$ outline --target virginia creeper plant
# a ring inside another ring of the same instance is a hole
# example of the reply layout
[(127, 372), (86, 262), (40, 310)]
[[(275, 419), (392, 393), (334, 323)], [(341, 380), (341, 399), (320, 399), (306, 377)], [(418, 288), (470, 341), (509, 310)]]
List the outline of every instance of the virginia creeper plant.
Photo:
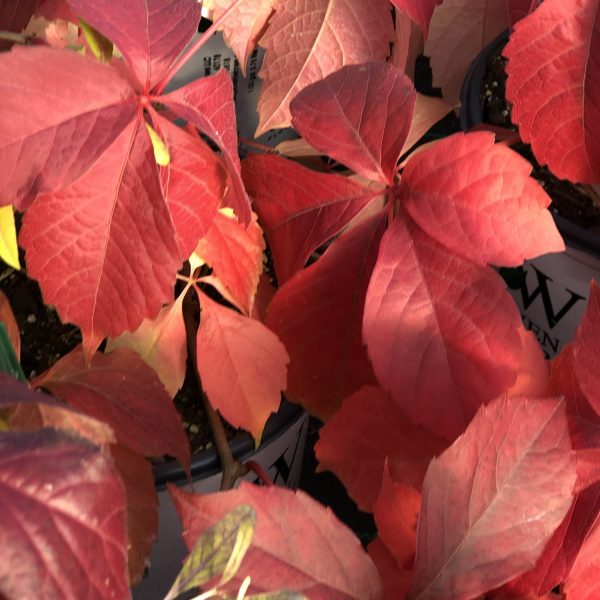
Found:
[[(508, 47), (508, 95), (523, 139), (557, 175), (588, 184), (600, 181), (600, 88), (598, 0), (421, 0), (213, 0), (203, 5), (215, 18), (208, 32), (195, 39), (202, 5), (194, 0), (88, 1), (18, 0), (0, 6), (0, 180), (2, 257), (19, 267), (13, 209), (23, 217), (18, 238), (28, 275), (39, 282), (45, 302), (82, 331), (83, 343), (28, 383), (0, 375), (0, 505), (6, 518), (0, 531), (1, 597), (124, 598), (141, 578), (157, 532), (157, 499), (149, 457), (168, 455), (190, 469), (189, 444), (172, 399), (183, 383), (189, 357), (204, 395), (224, 467), (223, 492), (203, 495), (171, 486), (169, 492), (182, 521), (190, 556), (167, 598), (200, 586), (200, 597), (380, 599), (593, 598), (599, 593), (600, 493), (600, 382), (597, 361), (600, 339), (600, 288), (593, 282), (586, 314), (572, 342), (547, 363), (494, 269), (565, 248), (549, 212), (550, 198), (530, 176), (531, 164), (486, 132), (460, 133), (416, 147), (423, 134), (453, 108), (465, 69), (484, 44), (509, 25), (514, 27)], [(361, 510), (373, 512), (379, 532), (366, 551), (330, 511), (302, 492), (233, 482), (249, 468), (234, 462), (223, 441), (220, 417), (260, 439), (267, 417), (278, 409), (282, 392), (325, 422), (316, 450), (321, 469), (335, 472)], [(215, 31), (221, 31), (244, 70), (258, 43), (264, 50), (257, 136), (273, 128), (293, 127), (301, 138), (286, 148), (311, 158), (297, 162), (280, 151), (239, 159), (232, 82), (226, 70), (167, 92), (169, 81)], [(423, 44), (445, 100), (419, 95), (410, 77)], [(6, 298), (0, 298), (0, 317), (18, 357), (19, 331)], [(262, 271), (267, 243), (273, 260), (276, 291)]]

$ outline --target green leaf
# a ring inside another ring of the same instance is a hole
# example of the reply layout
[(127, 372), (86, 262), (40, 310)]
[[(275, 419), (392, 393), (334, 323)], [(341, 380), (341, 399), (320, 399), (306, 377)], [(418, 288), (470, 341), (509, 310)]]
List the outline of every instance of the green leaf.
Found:
[(170, 162), (170, 156), (169, 151), (166, 145), (155, 130), (152, 127), (149, 123), (145, 122), (146, 127), (152, 143), (154, 153), (155, 161), (159, 166), (168, 166)]
[(105, 63), (109, 62), (113, 54), (113, 43), (92, 27), (80, 17), (80, 25), (87, 43), (95, 58), (100, 61)]
[(234, 576), (250, 544), (254, 530), (256, 516), (252, 507), (248, 505), (241, 505), (229, 513), (217, 523), (202, 534), (184, 564), (165, 600), (170, 600), (188, 590), (199, 587), (219, 574), (223, 574), (222, 584)]
[(6, 329), (4, 323), (0, 323), (0, 371), (4, 372), (22, 381), (26, 382), (27, 380), (23, 372), (14, 350)]

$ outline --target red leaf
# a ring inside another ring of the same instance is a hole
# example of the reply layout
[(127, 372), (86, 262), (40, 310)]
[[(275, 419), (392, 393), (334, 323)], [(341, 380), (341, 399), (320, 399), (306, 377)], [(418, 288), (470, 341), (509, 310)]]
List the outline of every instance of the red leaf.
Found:
[(468, 67), (482, 49), (508, 27), (506, 0), (444, 0), (443, 4), (436, 9), (431, 20), (424, 53), (430, 57), (430, 63), (433, 73), (433, 86), (442, 88), (443, 97), (452, 105), (458, 105), (461, 85)]
[(572, 502), (571, 492), (575, 481), (575, 461), (572, 454), (563, 400), (553, 399), (531, 400), (524, 398), (513, 399), (500, 397), (488, 406), (481, 408), (463, 435), (430, 466), (424, 482), (421, 514), (418, 530), (414, 578), (410, 598), (438, 598), (446, 600), (475, 597), (504, 583), (533, 566), (550, 538), (565, 516)]
[(326, 598), (330, 600), (373, 600), (381, 598), (381, 586), (376, 569), (351, 531), (339, 522), (333, 513), (301, 491), (293, 491), (275, 486), (259, 487), (242, 481), (239, 489), (215, 494), (203, 495), (187, 493), (173, 486), (169, 486), (170, 493), (182, 521), (186, 545), (190, 550), (201, 533), (240, 504), (250, 504), (256, 512), (256, 527), (251, 545), (241, 564), (239, 573), (228, 588), (237, 590), (244, 576), (250, 576), (251, 582), (249, 593), (276, 590), (284, 588), (303, 593), (311, 598)]
[(84, 173), (132, 120), (137, 110), (137, 102), (131, 85), (114, 69), (91, 58), (46, 47), (25, 48), (15, 47), (11, 52), (0, 55), (0, 94), (4, 99), (0, 106), (0, 120), (3, 124), (0, 130), (0, 187), (3, 203), (13, 203), (18, 210), (24, 210), (39, 192), (65, 187)]
[(534, 333), (521, 326), (519, 333), (521, 340), (522, 350), (517, 379), (514, 385), (507, 390), (507, 394), (510, 396), (542, 397), (549, 394), (549, 387), (550, 385), (548, 363)]
[(436, 435), (452, 440), (461, 432), (480, 406), (504, 391), (515, 382), (521, 350), (519, 331), (521, 324), (520, 317), (499, 276), (491, 269), (479, 266), (455, 255), (436, 243), (400, 213), (383, 237), (378, 258), (366, 296), (363, 332), (375, 372), (382, 386), (391, 391), (392, 396), (413, 423), (425, 426)]
[(581, 321), (575, 332), (572, 349), (572, 366), (573, 372), (582, 392), (596, 413), (600, 415), (600, 359), (598, 342), (600, 334), (600, 286), (596, 282), (592, 281), (587, 305)]
[(364, 385), (376, 383), (362, 338), (362, 317), (367, 287), (377, 256), (378, 247), (385, 227), (385, 214), (378, 214), (350, 231), (337, 240), (317, 262), (299, 273), (278, 290), (267, 312), (267, 324), (281, 339), (290, 355), (290, 364), (288, 378), (288, 396), (322, 419), (328, 420), (341, 405), (343, 399)]
[(395, 600), (404, 599), (409, 591), (412, 574), (412, 572), (401, 569), (394, 558), (380, 538), (377, 538), (368, 545), (368, 554), (376, 565), (384, 587), (384, 600)]
[(411, 216), (430, 236), (455, 252), (477, 262), (514, 266), (522, 265), (524, 259), (532, 258), (548, 252), (565, 251), (564, 243), (548, 210), (551, 199), (537, 182), (530, 176), (532, 165), (506, 146), (494, 144), (494, 135), (484, 132), (469, 134), (457, 134), (441, 141), (410, 159), (402, 175), (401, 200)]
[(248, 228), (241, 224), (231, 215), (224, 211), (220, 211), (215, 217), (207, 234), (197, 245), (195, 253), (213, 268), (213, 273), (225, 286), (236, 306), (247, 315), (251, 313), (260, 275), (263, 270), (263, 260), (265, 245), (261, 228), (257, 223), (255, 214)]
[(452, 109), (451, 105), (440, 98), (432, 97), (417, 93), (415, 107), (409, 133), (402, 150), (402, 155), (409, 150), (426, 134), (429, 129), (449, 113)]
[(118, 349), (108, 354), (97, 353), (92, 358), (90, 366), (86, 365), (81, 349), (78, 348), (61, 359), (49, 370), (33, 382), (35, 386), (49, 389), (53, 394), (87, 414), (110, 425), (114, 431), (118, 442), (140, 454), (154, 456), (166, 454), (178, 458), (187, 471), (190, 458), (187, 437), (183, 429), (180, 418), (169, 396), (155, 373), (135, 352), (125, 349)]
[(4, 292), (0, 292), (0, 321), (6, 328), (7, 333), (16, 355), (16, 356), (19, 361), (21, 347), (20, 330), (13, 312), (8, 299)]
[(158, 500), (153, 473), (150, 462), (140, 455), (135, 453), (120, 445), (113, 445), (110, 450), (117, 469), (123, 482), (126, 496), (127, 513), (128, 563), (130, 585), (135, 585), (141, 581), (145, 568), (148, 564), (152, 546), (157, 537), (158, 523)]
[(378, 193), (345, 177), (312, 171), (294, 162), (269, 155), (254, 155), (243, 161), (243, 177), (249, 193), (253, 197), (254, 206), (269, 242), (279, 283), (283, 284), (305, 265), (312, 252), (342, 230)]
[(407, 13), (415, 23), (419, 25), (426, 38), (428, 33), (430, 21), (436, 7), (442, 3), (442, 0), (391, 0), (398, 10), (399, 9)]
[(256, 137), (271, 129), (288, 126), (290, 121), (289, 103), (301, 89), (346, 65), (358, 64), (376, 60), (385, 60), (389, 53), (389, 48), (394, 39), (393, 23), (389, 3), (385, 0), (299, 0), (280, 0), (261, 43), (266, 51), (260, 75), (264, 80), (257, 106), (260, 118)]
[(202, 306), (201, 319), (197, 337), (197, 363), (203, 386), (212, 406), (234, 427), (241, 427), (249, 431), (256, 440), (260, 440), (265, 423), (269, 415), (278, 409), (282, 392), (286, 387), (286, 366), (289, 360), (284, 347), (274, 333), (259, 322), (244, 316), (211, 300), (204, 294), (198, 291)]
[(564, 584), (563, 590), (569, 599), (578, 600), (595, 600), (600, 593), (600, 530), (599, 521), (597, 521), (594, 528), (583, 544), (581, 551), (573, 567), (569, 576)]
[(73, 322), (81, 328), (86, 352), (91, 355), (105, 336), (115, 337), (126, 330), (136, 330), (144, 318), (154, 318), (162, 305), (172, 300), (175, 274), (181, 263), (170, 216), (163, 199), (151, 145), (139, 114), (137, 122), (131, 124), (87, 173), (69, 187), (57, 192), (40, 195), (25, 216), (19, 242), (26, 249), (28, 273), (39, 281), (46, 303), (55, 304), (62, 320)]
[(418, 427), (412, 426), (386, 392), (376, 387), (364, 387), (344, 401), (341, 407), (333, 417), (320, 431), (320, 436), (315, 448), (320, 471), (331, 470), (342, 482), (362, 510), (371, 511), (381, 489), (384, 466), (387, 459), (392, 478), (399, 483), (420, 489), (430, 460), (447, 445)]
[[(239, 3), (229, 12), (219, 28), (223, 33), (224, 38), (228, 46), (233, 49), (238, 59), (242, 75), (246, 78), (246, 65), (251, 54), (256, 47), (258, 40), (262, 34), (273, 11), (274, 0), (245, 0)], [(232, 3), (232, 0), (213, 0), (214, 10), (213, 21), (217, 20)]]
[(53, 21), (57, 19), (61, 19), (75, 23), (77, 22), (77, 17), (73, 12), (66, 0), (40, 0), (38, 8), (36, 12), (36, 16), (40, 15), (44, 17), (49, 21)]
[(200, 6), (196, 0), (171, 0), (167, 3), (162, 0), (132, 0), (122, 3), (105, 0), (96, 0), (92, 3), (85, 0), (69, 0), (69, 3), (77, 14), (112, 41), (117, 46), (146, 94), (158, 82), (191, 39), (197, 29), (200, 18)]
[(231, 183), (231, 187), (225, 203), (233, 209), (242, 223), (249, 224), (251, 219), (250, 203), (241, 180), (240, 171), (240, 163), (238, 153), (235, 108), (233, 100), (233, 88), (229, 73), (224, 69), (212, 76), (199, 79), (166, 95), (160, 97), (160, 101), (214, 140), (222, 150)]
[(413, 82), (402, 72), (386, 62), (347, 66), (308, 86), (298, 93), (290, 105), (293, 127), (316, 149), (334, 158), (364, 177), (383, 183), (393, 184), (396, 165), (410, 129), (416, 98)]
[(599, 0), (545, 0), (536, 11), (516, 24), (514, 32), (503, 54), (508, 57), (506, 97), (512, 104), (512, 119), (518, 125), (522, 140), (530, 142), (538, 163), (546, 164), (557, 177), (579, 182), (600, 182), (600, 105), (597, 98), (600, 93), (600, 66), (596, 58), (600, 49), (600, 31)]
[(3, 372), (0, 372), (0, 408), (10, 407), (19, 404), (24, 404), (37, 405), (37, 403), (58, 406), (63, 405), (50, 395), (40, 392), (32, 390), (28, 385)]
[(137, 352), (144, 361), (154, 370), (172, 398), (182, 386), (185, 378), (187, 353), (186, 330), (182, 310), (183, 292), (175, 301), (162, 309), (155, 320), (144, 320), (138, 329), (134, 332), (124, 334), (113, 340), (109, 340), (105, 351), (109, 352), (117, 348), (128, 348)]
[(4, 521), (0, 531), (0, 557), (3, 575), (0, 581), (0, 594), (8, 598), (85, 598), (102, 600), (108, 597), (128, 598), (130, 594), (127, 579), (125, 524), (125, 499), (122, 484), (109, 458), (89, 444), (51, 430), (43, 430), (35, 433), (3, 433), (0, 437), (0, 509)]
[(199, 240), (208, 232), (225, 194), (227, 177), (220, 159), (199, 136), (190, 134), (155, 113), (152, 115), (154, 125), (167, 143), (170, 156), (169, 165), (160, 169), (161, 183), (177, 235), (180, 256), (185, 259), (190, 256)]
[(416, 489), (394, 481), (391, 476), (387, 461), (384, 470), (381, 491), (373, 509), (375, 520), (380, 538), (385, 544), (399, 565), (407, 570), (412, 567), (416, 548), (416, 535), (421, 503), (421, 495)]

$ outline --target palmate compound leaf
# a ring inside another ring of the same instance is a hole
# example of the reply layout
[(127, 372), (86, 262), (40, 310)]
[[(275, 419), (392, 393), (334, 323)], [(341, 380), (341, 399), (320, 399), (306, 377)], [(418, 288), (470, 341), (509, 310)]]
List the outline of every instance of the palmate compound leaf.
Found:
[(257, 216), (253, 214), (251, 223), (247, 226), (238, 222), (230, 209), (222, 209), (215, 217), (208, 232), (198, 243), (195, 250), (195, 255), (201, 259), (213, 269), (213, 273), (225, 287), (234, 304), (247, 315), (251, 314), (260, 276), (263, 270), (263, 261), (265, 246), (262, 231), (257, 222)]
[(362, 338), (362, 317), (367, 286), (377, 257), (378, 247), (386, 225), (386, 214), (380, 212), (338, 239), (316, 263), (298, 273), (278, 290), (268, 309), (266, 324), (280, 337), (290, 356), (287, 393), (290, 399), (301, 404), (313, 414), (324, 420), (331, 418), (347, 396), (365, 385), (376, 383)]
[(1, 433), (0, 438), (0, 508), (5, 520), (0, 530), (0, 559), (1, 563), (0, 594), (8, 598), (87, 598), (99, 600), (130, 597), (127, 577), (125, 499), (122, 483), (110, 458), (89, 443), (49, 429), (31, 433)]
[(443, 98), (453, 106), (458, 105), (461, 85), (468, 67), (483, 47), (489, 43), (508, 27), (506, 0), (444, 0), (441, 6), (437, 7), (430, 22), (429, 34), (426, 41), (424, 54), (430, 57), (430, 63), (433, 74), (433, 86), (442, 88)]
[(542, 164), (546, 164), (557, 177), (573, 181), (594, 183), (600, 181), (600, 64), (597, 57), (600, 50), (600, 0), (546, 0), (538, 9), (515, 25), (515, 30), (503, 52), (508, 59), (506, 96), (512, 105), (512, 118), (519, 127), (520, 134), (524, 141), (531, 143), (536, 159)]
[(451, 440), (460, 434), (482, 403), (488, 402), (515, 383), (522, 349), (519, 331), (521, 324), (520, 317), (500, 278), (492, 269), (475, 264), (452, 253), (435, 242), (413, 223), (405, 212), (401, 211), (383, 236), (378, 257), (366, 296), (363, 327), (363, 334), (376, 375), (382, 387), (390, 391), (393, 398), (412, 423), (424, 426), (437, 436)]
[(148, 93), (166, 72), (173, 62), (184, 49), (196, 31), (200, 18), (200, 6), (196, 0), (132, 0), (125, 3), (116, 3), (109, 0), (97, 0), (90, 2), (83, 0), (69, 0), (69, 4), (78, 15), (117, 45), (144, 92)]
[(433, 238), (453, 251), (476, 262), (512, 266), (522, 265), (524, 259), (532, 258), (548, 252), (564, 251), (564, 243), (547, 208), (551, 200), (544, 190), (530, 175), (533, 166), (515, 152), (503, 145), (495, 144), (493, 134), (486, 132), (454, 134), (411, 158), (403, 171), (400, 199), (413, 219)]
[(221, 576), (220, 584), (228, 582), (235, 576), (251, 542), (254, 532), (256, 517), (254, 510), (250, 505), (242, 504), (228, 513), (216, 523), (203, 532), (194, 544), (180, 572), (165, 599), (169, 600), (184, 592), (200, 586), (217, 576)]
[(410, 599), (440, 599), (447, 600), (473, 598), (506, 582), (533, 566), (543, 551), (546, 544), (569, 510), (576, 477), (575, 457), (572, 452), (563, 399), (546, 398), (534, 400), (501, 396), (480, 409), (462, 436), (430, 465), (423, 486), (423, 499), (417, 534), (417, 550)]
[(117, 349), (108, 354), (95, 353), (88, 367), (80, 347), (59, 360), (54, 366), (34, 381), (33, 385), (50, 390), (53, 394), (85, 413), (109, 424), (113, 429), (119, 443), (140, 454), (148, 456), (160, 456), (166, 454), (177, 458), (188, 471), (190, 456), (188, 441), (179, 416), (168, 393), (151, 367), (146, 364), (136, 352), (123, 348)]
[[(89, 57), (41, 46), (32, 48), (15, 47), (11, 52), (0, 54), (0, 91), (5, 100), (0, 107), (0, 119), (3, 124), (0, 133), (0, 161), (3, 166), (0, 176), (0, 196), (3, 203), (12, 203), (18, 211), (25, 209), (40, 192), (67, 186), (85, 172), (133, 119), (137, 110), (136, 96), (130, 83), (116, 70)], [(39, 92), (41, 85), (45, 93)]]
[(389, 2), (385, 0), (372, 0), (368, 3), (361, 0), (279, 0), (268, 28), (260, 43), (266, 49), (265, 58), (259, 76), (264, 80), (257, 106), (260, 118), (256, 136), (260, 135), (271, 129), (290, 125), (289, 103), (301, 89), (346, 65), (386, 59), (394, 38), (393, 23)]
[(25, 215), (19, 241), (26, 251), (28, 273), (38, 280), (44, 292), (44, 301), (55, 305), (62, 321), (75, 322), (82, 330), (86, 354), (90, 356), (106, 336), (116, 337), (125, 330), (136, 330), (144, 318), (155, 318), (158, 308), (172, 299), (174, 276), (181, 264), (170, 214), (163, 198), (151, 144), (140, 112), (137, 118), (123, 131), (105, 154), (83, 176), (68, 187), (56, 192), (41, 194)]
[(270, 414), (278, 410), (282, 391), (286, 389), (288, 355), (283, 345), (274, 333), (261, 322), (240, 314), (215, 302), (197, 289), (201, 305), (201, 318), (197, 336), (197, 365), (204, 389), (212, 406), (234, 427), (240, 427), (250, 432), (257, 442), (260, 440), (265, 423)]
[(215, 494), (191, 494), (170, 485), (169, 490), (183, 524), (185, 544), (191, 549), (200, 535), (227, 513), (241, 504), (251, 505), (256, 513), (256, 527), (251, 546), (243, 560), (238, 573), (226, 589), (237, 591), (242, 580), (248, 575), (251, 579), (249, 594), (277, 590), (284, 588), (303, 593), (309, 598), (326, 598), (330, 600), (375, 600), (381, 598), (381, 584), (374, 566), (351, 531), (338, 521), (332, 512), (319, 504), (302, 491), (293, 491), (275, 486), (259, 487), (242, 481), (239, 489)]
[(308, 169), (292, 161), (269, 155), (255, 155), (243, 160), (242, 167), (244, 181), (269, 242), (279, 283), (283, 284), (305, 265), (312, 252), (341, 231), (360, 211), (380, 193), (361, 184), (339, 175), (319, 173)]
[[(237, 2), (236, 6), (229, 12), (220, 27), (227, 45), (234, 51), (239, 61), (240, 69), (244, 78), (246, 75), (246, 65), (251, 54), (256, 47), (258, 40), (264, 31), (274, 8), (275, 0), (244, 0)], [(209, 0), (204, 2), (203, 6), (212, 6), (214, 10), (213, 21), (217, 20), (232, 4), (232, 0)]]
[(373, 62), (364, 64), (347, 66), (304, 88), (291, 102), (292, 125), (302, 137), (318, 150), (342, 163), (364, 177), (385, 184), (393, 184), (396, 165), (409, 132), (416, 100), (416, 94), (413, 83), (402, 71), (385, 62)]
[(361, 510), (371, 511), (380, 493), (386, 460), (392, 478), (397, 482), (420, 490), (429, 463), (433, 457), (441, 452), (448, 444), (436, 438), (421, 428), (412, 425), (386, 392), (376, 387), (366, 386), (346, 399), (330, 421), (321, 428), (315, 451), (319, 464), (318, 471), (330, 470), (340, 479)]

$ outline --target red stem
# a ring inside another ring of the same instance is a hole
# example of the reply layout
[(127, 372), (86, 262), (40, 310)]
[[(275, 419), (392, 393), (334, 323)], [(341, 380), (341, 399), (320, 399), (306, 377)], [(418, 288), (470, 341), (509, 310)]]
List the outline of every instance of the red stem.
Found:
[(244, 462), (243, 466), (254, 473), (260, 480), (265, 486), (269, 487), (274, 485), (270, 477), (267, 472), (260, 464), (253, 460), (249, 460)]
[(161, 95), (168, 84), (173, 77), (212, 36), (222, 24), (234, 7), (244, 0), (234, 0), (232, 3), (212, 24), (174, 63), (160, 82), (155, 87), (153, 91), (154, 95)]

